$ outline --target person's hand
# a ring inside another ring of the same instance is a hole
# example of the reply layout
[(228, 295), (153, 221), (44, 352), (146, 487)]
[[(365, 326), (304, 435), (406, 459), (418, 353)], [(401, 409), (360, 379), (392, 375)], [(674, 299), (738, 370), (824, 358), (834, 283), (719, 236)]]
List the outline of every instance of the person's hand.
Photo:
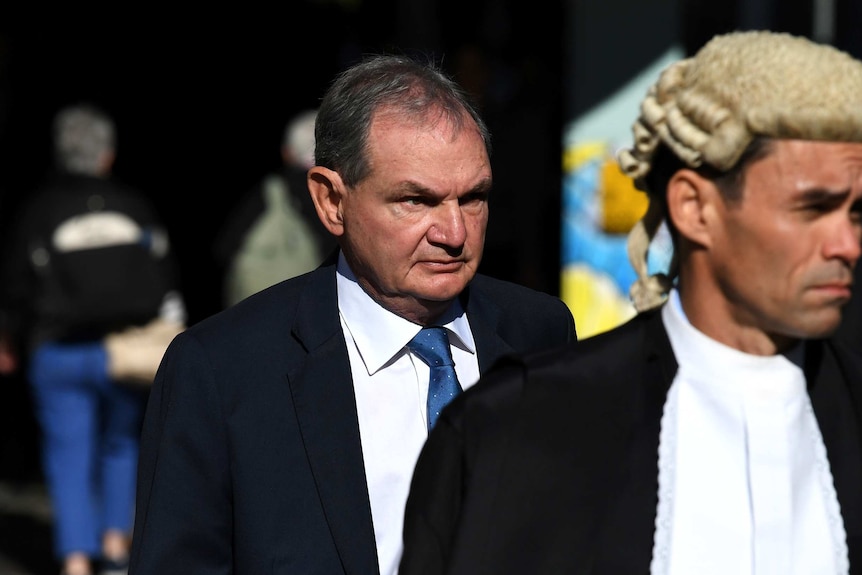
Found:
[(131, 327), (119, 332), (112, 333), (105, 337), (104, 342), (108, 357), (107, 367), (108, 375), (116, 381), (148, 386), (152, 384), (163, 355), (173, 338), (185, 329), (184, 325), (161, 319), (156, 319), (141, 327)]

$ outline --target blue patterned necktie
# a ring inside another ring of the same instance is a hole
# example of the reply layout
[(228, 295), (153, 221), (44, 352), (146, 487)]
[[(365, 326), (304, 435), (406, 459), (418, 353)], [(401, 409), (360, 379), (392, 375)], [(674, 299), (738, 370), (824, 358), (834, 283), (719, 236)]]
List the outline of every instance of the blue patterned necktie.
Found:
[(450, 350), (447, 330), (442, 327), (429, 327), (421, 330), (408, 344), (408, 348), (417, 355), (429, 366), (430, 372), (427, 405), (428, 429), (430, 431), (443, 407), (461, 391)]

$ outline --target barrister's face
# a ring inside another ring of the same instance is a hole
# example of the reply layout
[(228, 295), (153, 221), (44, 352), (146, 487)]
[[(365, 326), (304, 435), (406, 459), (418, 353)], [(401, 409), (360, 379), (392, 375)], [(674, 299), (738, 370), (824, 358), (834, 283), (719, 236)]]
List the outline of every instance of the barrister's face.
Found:
[(822, 337), (831, 334), (840, 323), (842, 307), (850, 300), (854, 267), (860, 255), (862, 196), (862, 144), (790, 140), (776, 140), (770, 153), (750, 165), (746, 170), (741, 199), (735, 202), (718, 201), (701, 214), (710, 227), (708, 247), (710, 273), (701, 277), (701, 287), (687, 286), (695, 290), (709, 291), (708, 285), (715, 286), (712, 303), (699, 319), (714, 328), (722, 321), (725, 330), (718, 339), (737, 347), (756, 333), (764, 334), (781, 349), (783, 344), (797, 339)]
[(470, 123), (455, 132), (450, 122), (435, 116), (419, 124), (405, 123), (402, 117), (384, 113), (375, 115), (367, 142), (371, 174), (354, 187), (345, 189), (342, 199), (343, 234), (341, 244), (348, 262), (363, 288), (384, 307), (412, 321), (422, 324), (432, 321), (461, 293), (474, 276), (481, 260), (488, 217), (488, 199), (492, 178), (490, 163), (484, 142), (474, 124)]

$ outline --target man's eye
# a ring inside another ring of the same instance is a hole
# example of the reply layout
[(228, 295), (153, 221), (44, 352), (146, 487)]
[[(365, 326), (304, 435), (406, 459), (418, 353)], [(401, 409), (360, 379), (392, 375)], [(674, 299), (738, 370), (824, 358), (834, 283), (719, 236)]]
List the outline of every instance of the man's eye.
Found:
[(813, 215), (821, 215), (830, 213), (839, 208), (841, 204), (837, 201), (833, 202), (825, 201), (817, 202), (811, 203), (805, 206), (803, 209)]
[(468, 194), (462, 197), (460, 201), (462, 205), (466, 204), (482, 202), (486, 201), (487, 197), (487, 193), (481, 192), (476, 192), (474, 193)]

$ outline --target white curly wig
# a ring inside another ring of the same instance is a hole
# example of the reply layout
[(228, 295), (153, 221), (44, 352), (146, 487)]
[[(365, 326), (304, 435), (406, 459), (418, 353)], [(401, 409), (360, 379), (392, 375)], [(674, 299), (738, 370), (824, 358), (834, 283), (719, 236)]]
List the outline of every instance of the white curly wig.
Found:
[[(632, 127), (634, 147), (618, 152), (618, 160), (623, 171), (633, 178), (638, 188), (645, 190), (644, 178), (650, 170), (656, 150), (662, 143), (687, 166), (696, 168), (705, 164), (721, 172), (732, 169), (755, 137), (862, 142), (862, 62), (833, 47), (785, 33), (762, 31), (746, 31), (715, 36), (692, 57), (675, 62), (664, 69), (641, 103), (640, 115)], [(655, 190), (646, 214), (628, 235), (628, 255), (639, 279), (631, 286), (631, 299), (638, 310), (649, 309), (663, 302), (672, 280), (665, 274), (649, 276), (645, 267), (649, 243), (661, 224), (663, 190)], [(675, 275), (675, 261), (670, 276)]]

